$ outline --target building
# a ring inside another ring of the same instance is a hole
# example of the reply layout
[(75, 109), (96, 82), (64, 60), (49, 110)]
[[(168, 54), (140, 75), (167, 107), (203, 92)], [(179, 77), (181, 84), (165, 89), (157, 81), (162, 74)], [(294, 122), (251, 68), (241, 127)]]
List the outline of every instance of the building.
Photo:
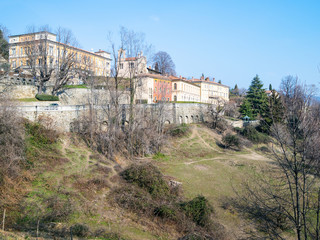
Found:
[(140, 52), (137, 56), (133, 57), (126, 57), (126, 50), (122, 49), (118, 49), (118, 76), (120, 77), (127, 78), (131, 78), (138, 75), (142, 74), (146, 74), (148, 73), (147, 66), (147, 60), (145, 56), (144, 57), (142, 52)]
[(172, 101), (172, 80), (167, 77), (157, 74), (142, 74), (137, 76), (136, 98), (136, 102), (152, 104), (150, 103), (156, 103), (162, 101), (167, 102)]
[[(111, 61), (110, 54), (104, 51), (99, 50), (98, 52), (91, 52), (66, 44), (57, 41), (57, 35), (46, 31), (31, 33), (18, 35), (14, 35), (9, 37), (9, 63), (12, 69), (20, 68), (21, 69), (27, 70), (29, 67), (28, 63), (29, 59), (28, 53), (32, 47), (41, 45), (45, 46), (45, 52), (48, 66), (52, 66), (53, 69), (62, 57), (64, 53), (65, 53), (72, 57), (75, 62), (75, 67), (82, 69), (87, 69), (90, 65), (90, 71), (96, 76), (108, 76), (110, 73), (110, 65)], [(40, 52), (38, 61), (41, 62)]]
[(197, 85), (200, 86), (200, 102), (205, 103), (218, 104), (218, 101), (229, 101), (229, 87), (225, 85), (215, 82), (215, 79), (209, 80), (209, 78), (204, 79), (204, 77), (200, 78), (202, 79), (191, 79), (192, 82)]
[(172, 82), (172, 100), (175, 101), (179, 101), (196, 102), (200, 102), (200, 90), (201, 90), (200, 86), (192, 82), (182, 78), (174, 77), (171, 76)]

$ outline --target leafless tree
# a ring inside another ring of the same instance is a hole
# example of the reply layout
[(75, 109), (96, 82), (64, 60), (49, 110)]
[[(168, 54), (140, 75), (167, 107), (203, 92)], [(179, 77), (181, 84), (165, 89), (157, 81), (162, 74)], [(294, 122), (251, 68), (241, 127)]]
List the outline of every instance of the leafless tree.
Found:
[[(73, 35), (71, 31), (60, 27), (57, 30), (57, 42), (59, 43), (59, 47), (57, 59), (55, 66), (54, 65), (55, 70), (54, 85), (52, 91), (52, 95), (56, 95), (59, 90), (69, 82), (69, 80), (73, 78), (76, 74), (75, 67), (77, 59), (75, 59), (76, 56), (74, 51), (71, 51), (70, 46), (74, 46), (77, 45), (77, 42)], [(91, 66), (86, 62), (84, 62), (83, 66)]]
[(13, 103), (9, 100), (8, 96), (2, 95), (0, 97), (0, 166), (1, 164), (0, 173), (0, 210), (2, 213), (4, 208), (9, 212), (12, 210), (16, 210), (19, 203), (26, 190), (25, 184), (28, 179), (28, 175), (25, 170), (27, 163), (25, 160), (25, 151), (24, 147), (25, 143), (24, 134), (24, 127), (22, 119), (19, 115)]
[[(27, 57), (27, 65), (32, 76), (37, 79), (38, 85), (38, 93), (41, 94), (44, 90), (45, 83), (49, 81), (51, 77), (54, 70), (53, 62), (53, 58), (51, 59), (49, 55), (49, 46), (48, 31), (49, 29), (45, 27), (42, 27), (38, 30), (43, 31), (40, 39), (37, 41), (33, 35), (33, 39), (27, 42), (25, 48), (26, 53)], [(35, 33), (34, 29), (30, 27), (29, 29), (29, 33)]]
[(153, 57), (153, 68), (157, 71), (161, 72), (162, 75), (176, 75), (175, 69), (175, 65), (171, 57), (168, 53), (163, 51), (158, 51)]
[[(71, 50), (70, 46), (74, 46), (76, 43), (71, 31), (62, 28), (58, 28), (57, 33), (57, 54), (53, 53), (53, 48), (50, 49), (49, 45), (50, 41), (48, 37), (50, 30), (49, 26), (44, 26), (37, 29), (33, 26), (29, 26), (28, 29), (28, 33), (34, 34), (33, 39), (27, 42), (25, 46), (27, 57), (27, 65), (31, 74), (38, 81), (38, 93), (43, 93), (45, 85), (49, 80), (53, 80), (53, 85), (52, 94), (55, 95), (75, 74), (75, 53)], [(35, 39), (35, 33), (40, 31), (41, 33), (39, 39)]]
[(208, 107), (207, 111), (209, 119), (210, 119), (211, 125), (212, 128), (215, 129), (218, 127), (218, 124), (221, 119), (221, 115), (222, 115), (225, 109), (225, 101), (221, 99), (217, 99), (216, 103), (214, 104), (209, 104)]

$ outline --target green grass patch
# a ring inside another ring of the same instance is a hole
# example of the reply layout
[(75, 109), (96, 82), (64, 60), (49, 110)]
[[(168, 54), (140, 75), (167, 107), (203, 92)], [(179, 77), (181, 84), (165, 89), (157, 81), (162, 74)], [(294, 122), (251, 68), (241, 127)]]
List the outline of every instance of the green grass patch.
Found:
[(167, 156), (164, 154), (160, 152), (156, 153), (152, 158), (153, 160), (162, 161), (167, 161), (171, 158), (168, 156)]
[(23, 98), (17, 99), (17, 101), (22, 102), (38, 102), (39, 100), (34, 97), (35, 98)]
[(62, 88), (68, 89), (79, 88), (88, 88), (86, 84), (82, 84), (80, 85), (66, 85)]

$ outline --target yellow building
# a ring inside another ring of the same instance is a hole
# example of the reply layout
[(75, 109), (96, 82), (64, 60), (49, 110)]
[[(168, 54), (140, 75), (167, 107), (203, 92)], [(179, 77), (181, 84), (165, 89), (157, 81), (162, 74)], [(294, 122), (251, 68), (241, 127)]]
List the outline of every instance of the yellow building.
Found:
[[(56, 65), (63, 54), (63, 50), (72, 57), (74, 61), (74, 66), (82, 69), (86, 69), (90, 68), (90, 71), (96, 76), (109, 76), (110, 72), (111, 62), (110, 53), (103, 51), (99, 50), (98, 52), (91, 52), (62, 43), (56, 40), (58, 35), (45, 31), (34, 33), (10, 36), (9, 39), (9, 62), (11, 69), (15, 69), (19, 67), (21, 69), (28, 69), (28, 65), (27, 62), (29, 59), (27, 52), (28, 51), (28, 47), (37, 45), (45, 42), (46, 49), (45, 50), (47, 57), (46, 56), (48, 66), (52, 66), (52, 69)], [(40, 64), (40, 57), (38, 60)]]

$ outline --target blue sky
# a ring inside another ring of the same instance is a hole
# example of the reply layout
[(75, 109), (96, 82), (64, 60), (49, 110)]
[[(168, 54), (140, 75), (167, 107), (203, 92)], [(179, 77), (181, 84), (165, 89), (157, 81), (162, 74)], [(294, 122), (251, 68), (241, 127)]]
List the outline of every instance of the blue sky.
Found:
[(203, 72), (205, 76), (213, 77), (232, 87), (237, 83), (239, 87), (248, 87), (253, 77), (258, 74), (267, 88), (270, 82), (277, 89), (283, 76), (291, 74), (299, 77), (303, 83), (320, 85), (320, 1), (272, 0), (199, 0), (195, 1), (165, 0), (160, 1), (124, 0), (120, 1), (98, 0), (85, 1), (61, 0), (50, 1), (22, 0), (0, 0), (1, 6), (0, 24), (7, 27), (12, 35), (24, 33), (27, 25), (42, 25), (47, 24), (54, 29), (60, 26), (71, 29), (82, 47), (87, 50), (109, 49), (109, 43), (107, 37), (109, 30), (116, 35), (121, 26), (140, 32), (145, 33), (147, 42), (153, 45), (156, 51), (165, 51), (170, 54), (176, 65), (177, 74), (187, 77), (200, 77)]

